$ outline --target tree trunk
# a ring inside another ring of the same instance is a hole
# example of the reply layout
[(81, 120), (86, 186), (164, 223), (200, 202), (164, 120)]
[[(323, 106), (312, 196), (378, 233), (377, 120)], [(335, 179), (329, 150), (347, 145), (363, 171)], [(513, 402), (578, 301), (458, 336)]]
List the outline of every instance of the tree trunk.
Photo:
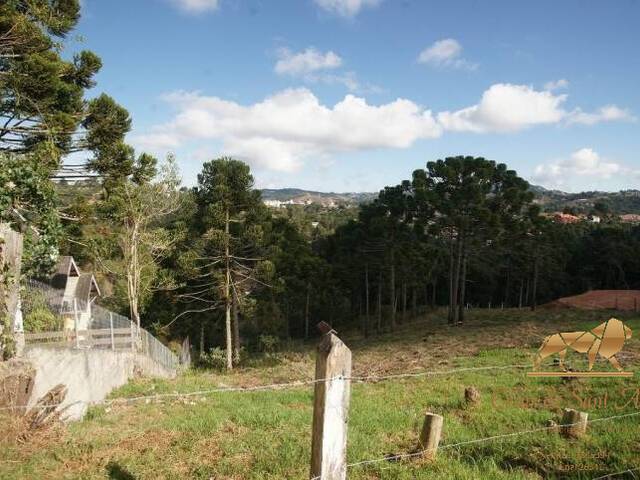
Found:
[(127, 220), (127, 227), (129, 231), (128, 239), (129, 243), (128, 248), (128, 255), (125, 256), (127, 263), (126, 267), (127, 271), (127, 292), (130, 310), (131, 320), (140, 328), (139, 300), (140, 290), (139, 272), (140, 268), (138, 254), (139, 232), (139, 223), (134, 219)]
[(465, 310), (466, 292), (467, 265), (468, 261), (467, 254), (465, 251), (463, 260), (461, 281), (460, 292), (458, 322), (461, 325), (464, 321)]
[(377, 311), (378, 318), (377, 319), (377, 332), (380, 333), (382, 324), (382, 269), (379, 273), (378, 288)]
[(237, 365), (240, 361), (240, 349), (241, 343), (240, 339), (239, 316), (239, 310), (238, 299), (236, 295), (232, 295), (232, 310), (233, 332), (233, 363)]
[(531, 311), (535, 311), (537, 307), (537, 291), (539, 272), (539, 258), (537, 254), (535, 255), (534, 262), (533, 283), (532, 288)]
[(0, 361), (7, 360), (19, 354), (24, 342), (21, 333), (16, 334), (16, 327), (21, 326), (16, 322), (20, 309), (20, 290), (19, 285), (23, 252), (23, 237), (20, 233), (13, 231), (7, 224), (0, 224)]
[(368, 337), (369, 332), (370, 314), (370, 307), (369, 284), (369, 274), (368, 263), (365, 263), (365, 313), (364, 336)]
[(391, 330), (395, 329), (396, 325), (396, 299), (395, 264), (395, 252), (393, 246), (390, 253), (390, 283), (389, 287), (391, 310)]
[(201, 360), (203, 358), (205, 351), (205, 342), (204, 338), (205, 336), (204, 332), (205, 330), (204, 325), (204, 321), (201, 321), (200, 336), (200, 347), (199, 349), (200, 353), (199, 355)]
[(310, 293), (311, 287), (310, 282), (307, 282), (306, 298), (305, 305), (305, 339), (309, 339), (309, 318), (310, 298)]
[(402, 322), (406, 321), (407, 299), (407, 288), (406, 283), (407, 282), (403, 281), (401, 286), (402, 300)]
[(509, 307), (509, 295), (511, 279), (510, 270), (510, 261), (508, 261), (507, 264), (507, 269), (505, 286), (504, 295), (504, 302), (505, 306)]
[(231, 297), (230, 293), (231, 283), (231, 266), (229, 232), (230, 221), (229, 214), (229, 210), (227, 207), (225, 214), (225, 269), (226, 271), (224, 289), (225, 301), (225, 316), (226, 338), (226, 359), (227, 369), (233, 370), (232, 339), (231, 312)]
[(414, 286), (412, 289), (412, 315), (415, 319), (418, 315), (417, 308), (417, 288)]
[(458, 321), (458, 306), (462, 263), (463, 249), (463, 243), (462, 232), (458, 232), (457, 247), (453, 285), (452, 304), (451, 308), (452, 310), (452, 316), (451, 323), (455, 325)]
[(519, 293), (518, 307), (520, 310), (523, 306), (523, 295), (524, 285), (524, 281), (525, 280), (521, 279)]
[(432, 297), (431, 304), (432, 308), (436, 308), (437, 296), (437, 292), (438, 278), (437, 276), (434, 280), (432, 287)]
[(424, 310), (426, 311), (430, 304), (430, 300), (431, 298), (429, 288), (429, 284), (425, 284), (424, 289), (424, 305), (425, 309)]
[(449, 282), (449, 294), (448, 317), (448, 323), (451, 324), (454, 322), (453, 306), (454, 304), (454, 264), (455, 266), (454, 257), (454, 243), (452, 239), (450, 242), (450, 249)]

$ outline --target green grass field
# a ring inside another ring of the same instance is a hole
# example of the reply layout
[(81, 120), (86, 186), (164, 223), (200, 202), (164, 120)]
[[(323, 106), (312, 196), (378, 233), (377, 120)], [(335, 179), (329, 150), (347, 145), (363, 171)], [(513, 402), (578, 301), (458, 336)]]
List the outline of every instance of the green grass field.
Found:
[[(92, 408), (84, 421), (32, 433), (25, 441), (17, 441), (18, 422), (5, 420), (3, 448), (0, 454), (0, 478), (87, 479), (301, 479), (308, 478), (312, 405), (312, 386), (284, 390), (211, 394), (166, 401), (141, 401), (134, 404)], [(561, 379), (525, 377), (526, 369), (474, 371), (397, 380), (353, 384), (348, 437), (348, 459), (350, 463), (414, 451), (424, 413), (428, 410), (445, 416), (442, 446), (479, 438), (544, 427), (550, 419), (558, 421), (564, 406), (585, 411), (594, 419), (640, 411), (640, 379), (637, 370), (640, 359), (640, 316), (621, 313), (618, 317), (637, 333), (619, 356), (624, 368), (637, 374), (632, 378)], [(343, 338), (353, 351), (354, 375), (386, 374), (529, 363), (543, 336), (560, 331), (591, 329), (612, 315), (606, 312), (496, 310), (472, 312), (464, 328), (448, 328), (439, 314), (430, 314), (422, 321), (400, 326), (396, 332), (366, 339), (346, 333)], [(350, 479), (498, 479), (591, 478), (640, 466), (640, 416), (591, 424), (586, 437), (567, 441), (554, 430), (441, 449), (433, 462), (419, 458), (351, 467), (347, 473)], [(112, 398), (192, 391), (237, 385), (248, 386), (313, 378), (313, 344), (297, 345), (277, 356), (252, 359), (250, 366), (228, 375), (196, 370), (171, 381), (137, 380), (113, 393)], [(482, 393), (479, 404), (466, 406), (463, 392), (466, 386), (474, 386)], [(567, 359), (574, 369), (584, 368), (585, 358), (573, 352)], [(607, 363), (597, 363), (596, 369), (612, 370)]]

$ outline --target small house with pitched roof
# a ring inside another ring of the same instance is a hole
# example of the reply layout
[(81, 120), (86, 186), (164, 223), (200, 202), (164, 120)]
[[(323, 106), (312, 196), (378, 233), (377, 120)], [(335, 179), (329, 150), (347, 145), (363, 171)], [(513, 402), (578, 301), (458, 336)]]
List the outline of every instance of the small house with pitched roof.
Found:
[(88, 329), (92, 316), (91, 308), (94, 301), (101, 295), (100, 290), (94, 275), (91, 273), (82, 273), (72, 256), (61, 256), (59, 260), (55, 271), (50, 280), (50, 285), (54, 288), (62, 291), (61, 306), (61, 312), (69, 319), (65, 321), (65, 329), (70, 329), (75, 328), (75, 317), (77, 312), (78, 320), (78, 330), (84, 330)]

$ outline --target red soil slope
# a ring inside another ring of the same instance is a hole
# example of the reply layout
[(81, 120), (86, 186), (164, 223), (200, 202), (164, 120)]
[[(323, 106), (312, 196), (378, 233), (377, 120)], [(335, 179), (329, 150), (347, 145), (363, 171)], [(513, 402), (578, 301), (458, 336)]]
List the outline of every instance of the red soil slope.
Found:
[(579, 295), (561, 298), (547, 305), (549, 308), (575, 308), (593, 310), (605, 310), (640, 311), (640, 290), (593, 290)]

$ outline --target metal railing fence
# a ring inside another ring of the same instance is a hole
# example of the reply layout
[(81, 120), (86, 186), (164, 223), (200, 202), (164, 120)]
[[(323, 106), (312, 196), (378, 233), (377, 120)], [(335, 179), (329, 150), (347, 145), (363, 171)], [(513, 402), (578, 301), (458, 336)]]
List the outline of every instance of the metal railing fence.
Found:
[(138, 326), (128, 318), (107, 309), (93, 302), (66, 296), (64, 290), (56, 289), (45, 283), (30, 279), (25, 282), (21, 296), (22, 300), (22, 308), (25, 327), (25, 344), (30, 345), (36, 344), (67, 348), (79, 348), (128, 350), (145, 355), (166, 368), (174, 370), (179, 367), (178, 357), (167, 347), (148, 331)]

